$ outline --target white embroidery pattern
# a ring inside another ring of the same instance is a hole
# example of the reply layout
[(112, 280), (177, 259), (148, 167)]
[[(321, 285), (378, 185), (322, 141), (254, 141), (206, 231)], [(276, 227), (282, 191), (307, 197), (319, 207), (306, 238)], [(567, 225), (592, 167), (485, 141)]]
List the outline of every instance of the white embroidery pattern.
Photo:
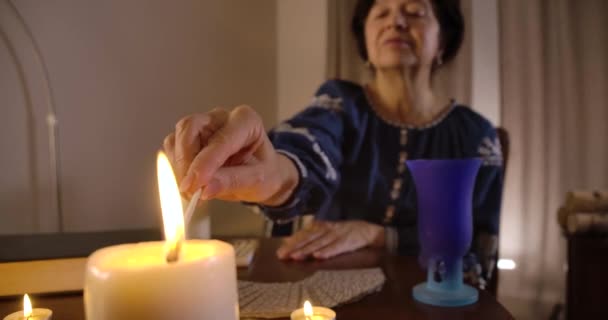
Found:
[(297, 128), (290, 125), (289, 123), (283, 122), (284, 123), (280, 123), (277, 127), (273, 129), (274, 132), (279, 133), (285, 132), (301, 134), (302, 135), (312, 142), (316, 142), (316, 138), (311, 134), (307, 128)]
[(485, 137), (482, 142), (478, 149), (478, 154), (482, 157), (484, 166), (503, 166), (503, 159), (501, 146), (499, 138), (495, 138), (493, 142), (490, 137)]
[(342, 111), (342, 102), (343, 102), (342, 98), (332, 98), (330, 95), (326, 94), (321, 94), (321, 95), (313, 97), (312, 101), (311, 102), (310, 107), (318, 107), (327, 109), (332, 111), (336, 111), (338, 112)]
[(303, 178), (305, 178), (309, 175), (306, 168), (298, 157), (292, 153), (286, 150), (278, 149), (277, 148), (276, 152), (284, 155), (289, 158), (296, 163), (297, 166), (301, 173)]
[(277, 133), (282, 133), (286, 132), (299, 134), (305, 136), (313, 145), (313, 149), (316, 154), (321, 158), (324, 163), (326, 167), (326, 171), (325, 178), (335, 181), (337, 180), (337, 173), (326, 154), (321, 148), (317, 141), (315, 136), (311, 134), (307, 128), (296, 128), (287, 123), (280, 123), (273, 131)]

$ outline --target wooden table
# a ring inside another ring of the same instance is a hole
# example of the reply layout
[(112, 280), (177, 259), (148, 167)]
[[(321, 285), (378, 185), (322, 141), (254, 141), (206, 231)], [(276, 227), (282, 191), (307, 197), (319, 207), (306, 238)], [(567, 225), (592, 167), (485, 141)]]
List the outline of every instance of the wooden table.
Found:
[[(387, 277), (387, 281), (381, 291), (366, 297), (358, 302), (335, 308), (339, 320), (378, 319), (447, 319), (514, 319), (510, 313), (489, 293), (481, 291), (479, 301), (471, 306), (455, 308), (441, 308), (428, 306), (414, 301), (411, 294), (412, 286), (425, 280), (425, 272), (418, 266), (416, 257), (392, 256), (378, 251), (364, 250), (344, 255), (325, 261), (283, 262), (276, 259), (275, 250), (279, 244), (279, 240), (263, 239), (251, 267), (238, 270), (239, 279), (265, 282), (292, 281), (302, 279), (320, 269), (343, 269), (381, 267)], [(69, 293), (35, 296), (36, 306), (53, 309), (54, 314), (53, 320), (84, 320), (84, 311), (81, 291)], [(0, 299), (0, 318), (9, 313), (21, 309), (21, 297)]]

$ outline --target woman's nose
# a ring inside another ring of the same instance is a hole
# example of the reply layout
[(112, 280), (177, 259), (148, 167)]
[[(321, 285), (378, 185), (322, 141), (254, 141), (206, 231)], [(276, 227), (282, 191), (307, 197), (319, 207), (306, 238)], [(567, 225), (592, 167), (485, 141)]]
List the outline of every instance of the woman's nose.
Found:
[(400, 12), (396, 12), (398, 13), (394, 13), (392, 19), (392, 24), (398, 29), (405, 29), (407, 25), (407, 20), (405, 16), (405, 15)]

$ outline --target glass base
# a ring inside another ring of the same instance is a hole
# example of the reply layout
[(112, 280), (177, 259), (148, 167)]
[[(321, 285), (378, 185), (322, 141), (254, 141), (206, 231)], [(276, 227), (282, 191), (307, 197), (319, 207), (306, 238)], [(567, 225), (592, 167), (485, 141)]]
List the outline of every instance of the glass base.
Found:
[(428, 288), (426, 281), (414, 287), (412, 291), (414, 299), (425, 304), (436, 306), (449, 307), (455, 307), (469, 305), (478, 301), (478, 290), (468, 285), (463, 284), (460, 289), (452, 290), (436, 290)]

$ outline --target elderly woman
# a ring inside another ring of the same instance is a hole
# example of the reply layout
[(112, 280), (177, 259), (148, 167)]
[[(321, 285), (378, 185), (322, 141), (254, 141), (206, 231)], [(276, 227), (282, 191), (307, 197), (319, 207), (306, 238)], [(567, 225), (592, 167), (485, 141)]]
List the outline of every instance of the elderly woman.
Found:
[[(360, 0), (357, 5), (352, 22), (352, 30), (357, 41), (359, 53), (369, 67), (373, 76), (370, 82), (363, 85), (339, 80), (330, 80), (320, 86), (310, 106), (294, 117), (280, 124), (267, 134), (259, 117), (251, 107), (240, 106), (228, 111), (217, 109), (205, 114), (191, 115), (179, 121), (174, 132), (165, 139), (164, 146), (175, 166), (181, 190), (187, 194), (203, 188), (202, 198), (245, 202), (257, 204), (269, 218), (281, 222), (305, 214), (314, 214), (317, 222), (287, 239), (277, 253), (283, 259), (327, 258), (364, 247), (376, 247), (404, 254), (418, 253), (416, 200), (414, 185), (405, 163), (407, 159), (461, 158), (482, 157), (484, 161), (477, 178), (474, 196), (474, 232), (476, 238), (495, 239), (498, 231), (502, 186), (502, 156), (494, 127), (478, 113), (455, 102), (438, 99), (431, 88), (431, 80), (436, 70), (454, 58), (462, 42), (464, 26), (458, 0)], [(490, 249), (480, 253), (483, 259), (492, 258), (496, 245), (489, 245)], [(474, 254), (479, 246), (474, 244), (470, 261), (477, 261)], [(474, 273), (481, 274), (481, 269), (477, 266)]]

